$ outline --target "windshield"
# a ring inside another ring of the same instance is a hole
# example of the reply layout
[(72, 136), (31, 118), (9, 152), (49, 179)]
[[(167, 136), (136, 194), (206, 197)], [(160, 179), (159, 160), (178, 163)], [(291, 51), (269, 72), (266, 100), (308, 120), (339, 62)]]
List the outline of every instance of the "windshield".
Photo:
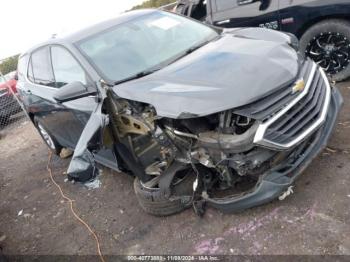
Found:
[(79, 42), (78, 45), (81, 50), (93, 63), (108, 81), (116, 82), (120, 82), (141, 73), (155, 68), (161, 66), (165, 63), (169, 63), (193, 48), (213, 39), (218, 36), (217, 32), (209, 27), (180, 16), (162, 12), (155, 12), (138, 18), (119, 25), (106, 31)]

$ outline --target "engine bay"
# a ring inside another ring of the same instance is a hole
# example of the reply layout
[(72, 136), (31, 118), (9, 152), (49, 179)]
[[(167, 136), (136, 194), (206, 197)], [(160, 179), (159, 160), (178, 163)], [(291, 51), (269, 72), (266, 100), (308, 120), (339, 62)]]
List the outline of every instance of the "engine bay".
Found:
[(284, 153), (256, 146), (253, 142), (258, 123), (253, 119), (235, 114), (230, 110), (203, 117), (180, 119), (173, 119), (158, 117), (153, 107), (143, 103), (132, 101), (114, 96), (108, 100), (108, 108), (110, 116), (110, 125), (115, 143), (114, 147), (121, 160), (123, 171), (129, 172), (137, 178), (141, 186), (149, 190), (161, 192), (169, 198), (174, 197), (177, 182), (186, 180), (188, 190), (176, 197), (186, 199), (194, 204), (203, 198), (220, 197), (240, 195), (248, 192), (254, 188), (262, 175), (279, 161), (280, 155)]

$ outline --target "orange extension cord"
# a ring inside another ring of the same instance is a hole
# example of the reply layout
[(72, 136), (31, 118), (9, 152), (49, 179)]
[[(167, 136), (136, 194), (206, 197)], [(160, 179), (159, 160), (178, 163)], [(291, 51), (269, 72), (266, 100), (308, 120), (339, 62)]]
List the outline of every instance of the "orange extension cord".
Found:
[(75, 218), (82, 224), (83, 224), (92, 235), (96, 241), (97, 251), (100, 258), (101, 262), (105, 262), (104, 258), (101, 251), (100, 244), (99, 240), (96, 234), (86, 222), (75, 212), (73, 205), (74, 200), (73, 200), (65, 195), (62, 190), (61, 188), (56, 182), (53, 177), (52, 173), (51, 164), (52, 156), (52, 152), (50, 151), (47, 165), (47, 169), (49, 173), (50, 178), (54, 185), (58, 188), (63, 199), (67, 200), (69, 202), (71, 211)]

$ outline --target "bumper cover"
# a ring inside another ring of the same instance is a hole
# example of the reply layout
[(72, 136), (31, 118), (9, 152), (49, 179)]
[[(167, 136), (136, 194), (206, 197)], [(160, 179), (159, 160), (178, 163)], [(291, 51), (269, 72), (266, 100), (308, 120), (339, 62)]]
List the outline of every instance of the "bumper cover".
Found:
[[(336, 124), (337, 118), (343, 102), (342, 96), (336, 88), (332, 88), (331, 102), (326, 121), (319, 131), (316, 137), (312, 143), (304, 152), (286, 171), (285, 167), (283, 172), (275, 171), (270, 171), (263, 175), (252, 192), (237, 197), (221, 199), (216, 199), (210, 198), (204, 199), (207, 201), (208, 205), (227, 213), (233, 212), (237, 212), (256, 206), (267, 203), (275, 199), (288, 189), (311, 162), (326, 146), (329, 139)], [(289, 162), (287, 158), (285, 162)]]

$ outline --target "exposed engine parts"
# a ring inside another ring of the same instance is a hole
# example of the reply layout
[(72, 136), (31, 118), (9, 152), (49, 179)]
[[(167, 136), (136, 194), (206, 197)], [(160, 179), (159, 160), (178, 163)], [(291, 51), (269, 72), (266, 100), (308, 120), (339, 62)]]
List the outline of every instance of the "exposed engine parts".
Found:
[[(264, 173), (270, 165), (277, 153), (266, 149), (254, 147), (253, 140), (258, 124), (255, 120), (234, 114), (231, 110), (200, 118), (188, 119), (169, 119), (156, 117), (156, 113), (152, 107), (148, 105), (114, 97), (109, 100), (109, 110), (112, 114), (111, 127), (114, 131), (114, 135), (117, 142), (115, 148), (121, 157), (126, 169), (131, 171), (138, 178), (142, 188), (156, 192), (164, 197), (186, 200), (190, 197), (197, 206), (203, 195), (209, 197), (229, 191), (233, 194), (240, 194), (245, 192), (255, 185), (260, 175)], [(184, 180), (191, 181), (186, 190), (182, 189)], [(178, 191), (176, 197), (174, 191)]]
[(140, 120), (136, 118), (129, 115), (123, 114), (125, 115), (117, 115), (116, 118), (119, 131), (121, 136), (123, 137), (128, 134), (135, 134), (142, 135), (146, 134), (151, 131), (149, 127)]

